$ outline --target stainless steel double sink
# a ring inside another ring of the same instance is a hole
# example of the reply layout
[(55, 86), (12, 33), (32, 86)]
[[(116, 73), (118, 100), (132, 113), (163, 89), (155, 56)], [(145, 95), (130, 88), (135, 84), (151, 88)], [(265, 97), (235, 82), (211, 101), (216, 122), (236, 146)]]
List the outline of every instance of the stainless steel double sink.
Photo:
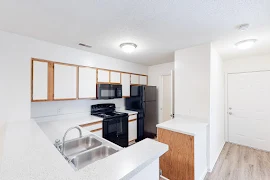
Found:
[(91, 135), (67, 141), (65, 141), (64, 152), (63, 149), (63, 143), (59, 144), (60, 145), (56, 147), (61, 153), (63, 150), (63, 155), (74, 169), (78, 170), (96, 161), (107, 157), (119, 151), (107, 145), (105, 145), (102, 141)]

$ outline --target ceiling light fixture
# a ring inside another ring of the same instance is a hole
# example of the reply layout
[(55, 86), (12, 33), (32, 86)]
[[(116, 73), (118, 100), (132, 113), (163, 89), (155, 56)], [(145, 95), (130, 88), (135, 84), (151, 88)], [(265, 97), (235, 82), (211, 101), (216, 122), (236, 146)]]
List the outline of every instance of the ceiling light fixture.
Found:
[(137, 45), (133, 43), (123, 43), (119, 45), (121, 46), (120, 47), (124, 52), (129, 53), (133, 52), (137, 47)]
[(257, 40), (255, 39), (248, 39), (246, 40), (245, 40), (238, 42), (235, 44), (237, 48), (243, 50), (243, 49), (247, 49), (253, 46)]

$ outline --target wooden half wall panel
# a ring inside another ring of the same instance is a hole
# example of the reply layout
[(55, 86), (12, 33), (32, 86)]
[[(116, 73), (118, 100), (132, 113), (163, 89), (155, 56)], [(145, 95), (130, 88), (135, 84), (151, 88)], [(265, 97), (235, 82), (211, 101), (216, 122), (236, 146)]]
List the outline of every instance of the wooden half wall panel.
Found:
[(195, 176), (194, 167), (194, 137), (192, 136), (187, 135), (167, 130), (159, 128), (158, 127), (157, 135), (158, 141), (166, 144), (169, 146), (169, 150), (162, 156), (160, 158), (160, 168), (162, 171), (162, 175), (166, 177), (171, 180), (194, 180), (194, 174)]

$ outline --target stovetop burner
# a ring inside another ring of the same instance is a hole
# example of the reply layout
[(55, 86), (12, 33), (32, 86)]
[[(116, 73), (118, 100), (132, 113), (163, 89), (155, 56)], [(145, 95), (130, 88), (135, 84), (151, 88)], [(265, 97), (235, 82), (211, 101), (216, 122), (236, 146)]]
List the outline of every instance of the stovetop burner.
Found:
[(113, 111), (115, 112), (108, 112), (104, 113), (102, 112), (94, 114), (91, 115), (93, 115), (104, 118), (109, 118), (113, 117), (126, 115), (126, 113), (124, 113)]
[(115, 111), (115, 104), (109, 103), (107, 104), (100, 104), (92, 105), (91, 108), (91, 115), (97, 116), (105, 119), (106, 118), (120, 117), (128, 115), (125, 113), (123, 113)]

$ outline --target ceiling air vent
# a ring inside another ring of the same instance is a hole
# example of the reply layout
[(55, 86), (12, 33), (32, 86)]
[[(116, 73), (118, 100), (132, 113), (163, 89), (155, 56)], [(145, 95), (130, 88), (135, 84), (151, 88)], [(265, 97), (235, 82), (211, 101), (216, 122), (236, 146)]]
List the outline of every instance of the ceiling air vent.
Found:
[(80, 43), (78, 45), (89, 48), (92, 48), (92, 46), (86, 44)]

